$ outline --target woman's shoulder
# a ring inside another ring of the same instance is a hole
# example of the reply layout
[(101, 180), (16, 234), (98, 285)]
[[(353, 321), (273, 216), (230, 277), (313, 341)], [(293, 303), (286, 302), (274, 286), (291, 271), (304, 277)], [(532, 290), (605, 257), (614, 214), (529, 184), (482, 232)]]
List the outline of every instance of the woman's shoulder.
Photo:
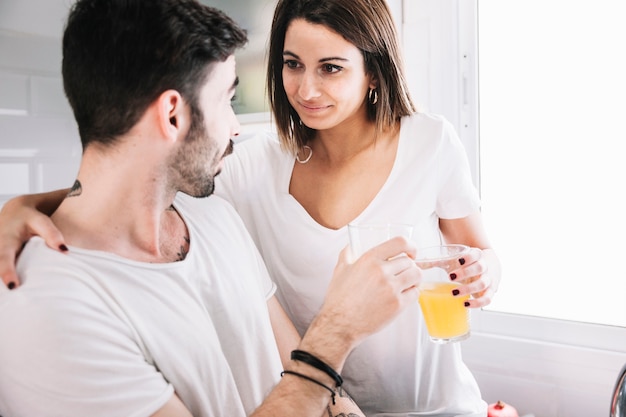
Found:
[(224, 165), (221, 173), (216, 178), (216, 192), (234, 204), (236, 200), (244, 198), (244, 194), (254, 189), (267, 186), (267, 182), (274, 181), (278, 177), (289, 171), (289, 166), (293, 164), (293, 158), (281, 148), (277, 135), (270, 131), (263, 131), (235, 143), (233, 153), (225, 158)]
[(442, 115), (431, 113), (416, 113), (404, 117), (401, 122), (401, 141), (406, 142), (410, 142), (417, 146), (421, 146), (429, 143), (430, 145), (441, 144), (450, 144), (459, 141), (458, 135), (453, 125)]
[(442, 155), (449, 157), (457, 154), (459, 150), (463, 148), (461, 141), (453, 125), (442, 115), (431, 113), (416, 113), (402, 119), (400, 138), (400, 145), (407, 158), (416, 158), (422, 160), (430, 158), (438, 158)]
[(283, 154), (284, 153), (280, 145), (277, 134), (275, 132), (268, 130), (264, 130), (258, 132), (235, 143), (234, 151), (232, 156), (238, 157), (240, 159), (257, 159), (263, 157), (274, 158)]
[(453, 129), (452, 124), (448, 121), (446, 117), (440, 114), (425, 112), (417, 112), (402, 118), (402, 126), (403, 130), (408, 130), (419, 129), (420, 131), (425, 130), (444, 132)]
[(242, 140), (235, 143), (233, 153), (225, 158), (225, 166), (224, 170), (227, 175), (234, 175), (238, 177), (255, 177), (263, 173), (268, 169), (276, 169), (277, 166), (281, 166), (283, 162), (286, 158), (292, 160), (288, 155), (281, 147), (276, 133), (269, 131), (261, 131), (250, 137)]

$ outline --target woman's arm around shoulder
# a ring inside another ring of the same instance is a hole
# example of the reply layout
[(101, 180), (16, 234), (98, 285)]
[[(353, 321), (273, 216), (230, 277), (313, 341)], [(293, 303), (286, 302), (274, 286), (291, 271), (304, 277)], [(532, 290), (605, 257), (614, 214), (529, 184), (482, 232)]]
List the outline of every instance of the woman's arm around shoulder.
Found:
[(19, 279), (16, 274), (15, 267), (16, 260), (24, 244), (33, 236), (41, 236), (49, 247), (63, 252), (68, 251), (62, 235), (49, 218), (70, 190), (65, 189), (44, 193), (19, 196), (8, 201), (0, 211), (0, 276), (9, 289), (13, 289), (19, 285)]

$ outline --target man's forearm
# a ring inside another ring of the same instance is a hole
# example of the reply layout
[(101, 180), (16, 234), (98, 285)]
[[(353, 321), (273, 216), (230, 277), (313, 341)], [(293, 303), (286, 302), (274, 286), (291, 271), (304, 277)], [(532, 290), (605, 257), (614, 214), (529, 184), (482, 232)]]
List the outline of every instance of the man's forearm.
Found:
[[(341, 396), (337, 391), (333, 380), (326, 374), (306, 364), (293, 361), (292, 360), (281, 380), (259, 408), (250, 417), (266, 417), (282, 415), (295, 415), (305, 417), (319, 417), (323, 415), (327, 415), (326, 411), (330, 402), (333, 410), (333, 415), (338, 415), (342, 412), (347, 415), (346, 410), (358, 410), (349, 397)], [(332, 397), (329, 389), (334, 391)], [(336, 404), (332, 404), (333, 398)]]
[[(421, 272), (412, 259), (417, 249), (404, 238), (394, 238), (368, 251), (355, 262), (350, 262), (348, 247), (341, 252), (319, 314), (309, 326), (298, 347), (301, 352), (292, 353), (290, 361), (285, 364), (286, 368), (282, 379), (260, 407), (254, 412), (253, 417), (266, 417), (282, 415), (295, 415), (307, 417), (321, 417), (330, 399), (338, 400), (337, 388), (342, 380), (340, 373), (349, 354), (365, 337), (378, 331), (408, 305), (417, 302), (417, 288), (421, 279)], [(409, 256), (396, 256), (403, 253)]]
[[(320, 417), (328, 407), (333, 415), (338, 415), (352, 413), (356, 415), (363, 415), (357, 406), (345, 392), (337, 388), (336, 380), (328, 373), (300, 360), (291, 360), (287, 365), (283, 377), (277, 386), (252, 416), (259, 417), (278, 415), (295, 415), (307, 417)], [(345, 332), (340, 332), (332, 319), (333, 313), (329, 311), (321, 312), (311, 324), (298, 347), (298, 349), (308, 353), (319, 359), (339, 374), (347, 357), (356, 344)]]

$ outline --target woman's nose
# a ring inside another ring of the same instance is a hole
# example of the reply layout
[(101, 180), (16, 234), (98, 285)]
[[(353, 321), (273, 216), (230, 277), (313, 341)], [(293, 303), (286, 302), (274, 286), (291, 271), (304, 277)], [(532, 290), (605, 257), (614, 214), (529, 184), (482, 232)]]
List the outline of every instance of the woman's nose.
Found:
[(300, 83), (298, 92), (301, 97), (306, 100), (309, 100), (319, 96), (320, 95), (319, 80), (315, 73), (305, 72), (302, 76)]

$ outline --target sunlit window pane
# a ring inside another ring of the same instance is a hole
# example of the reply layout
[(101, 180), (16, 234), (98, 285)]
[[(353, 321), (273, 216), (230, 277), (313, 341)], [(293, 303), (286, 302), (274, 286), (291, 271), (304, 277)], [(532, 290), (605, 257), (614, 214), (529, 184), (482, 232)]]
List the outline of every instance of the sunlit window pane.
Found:
[(626, 326), (626, 59), (624, 43), (626, 39), (626, 3), (621, 0), (580, 1), (530, 0), (522, 1), (480, 0), (478, 4), (481, 178), (481, 191), (487, 227), (504, 265), (504, 281), (490, 309), (501, 311), (612, 325)]

